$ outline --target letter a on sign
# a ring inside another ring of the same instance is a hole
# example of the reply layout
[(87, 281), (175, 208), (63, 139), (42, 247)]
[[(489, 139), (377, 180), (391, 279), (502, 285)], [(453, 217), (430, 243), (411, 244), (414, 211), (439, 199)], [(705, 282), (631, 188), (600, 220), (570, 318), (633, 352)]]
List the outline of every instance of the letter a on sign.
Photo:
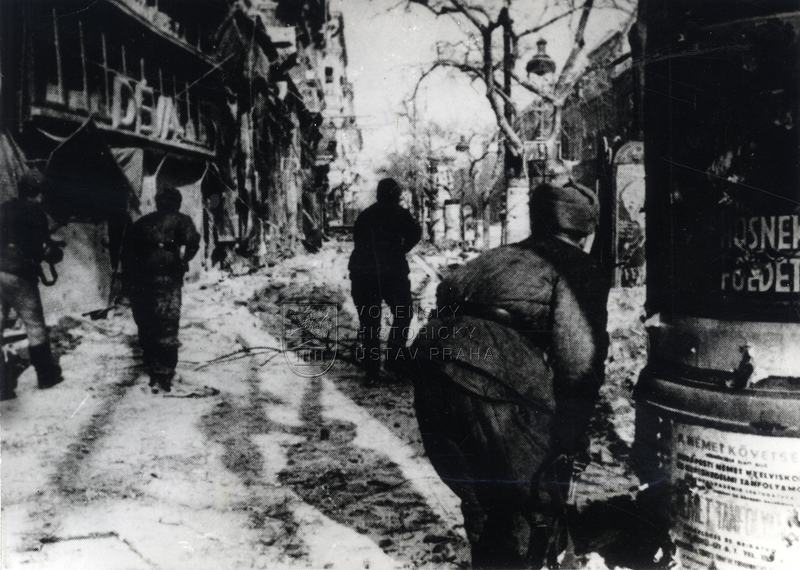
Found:
[(156, 133), (159, 138), (167, 140), (174, 138), (183, 134), (181, 125), (178, 116), (178, 110), (172, 98), (163, 96), (158, 99), (156, 111)]

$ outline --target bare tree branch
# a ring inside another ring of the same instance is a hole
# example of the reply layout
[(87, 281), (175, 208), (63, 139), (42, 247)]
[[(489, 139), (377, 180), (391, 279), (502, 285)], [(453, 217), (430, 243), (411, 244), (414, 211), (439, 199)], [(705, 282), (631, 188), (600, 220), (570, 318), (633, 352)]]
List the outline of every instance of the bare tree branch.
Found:
[(489, 19), (487, 13), (481, 9), (486, 16), (488, 20), (486, 24), (480, 21), (476, 15), (473, 12), (469, 5), (461, 0), (449, 0), (452, 5), (457, 9), (477, 28), (482, 31), (488, 29), (492, 24), (491, 19)]
[(407, 5), (417, 5), (423, 7), (428, 10), (432, 13), (437, 17), (450, 14), (458, 14), (459, 10), (449, 6), (442, 6), (438, 8), (438, 9), (430, 4), (429, 0), (406, 0)]
[(560, 74), (554, 89), (557, 98), (562, 98), (565, 85), (569, 85), (569, 78), (578, 59), (585, 46), (585, 29), (594, 4), (594, 0), (587, 0), (583, 5), (579, 21), (573, 37), (573, 41), (570, 52)]
[(458, 70), (474, 78), (483, 79), (483, 75), (480, 69), (469, 64), (446, 59), (439, 59), (432, 63), (430, 67), (423, 71), (417, 80), (410, 96), (410, 100), (416, 100), (419, 88), (425, 79), (438, 69), (445, 68), (450, 68)]
[[(476, 28), (482, 31), (492, 24), (487, 11), (482, 7), (469, 5), (459, 0), (448, 0), (448, 3), (437, 6), (431, 5), (430, 0), (407, 0), (408, 4), (418, 5), (423, 7), (438, 17), (446, 15), (462, 15), (468, 19)], [(475, 14), (476, 12), (486, 17), (487, 22), (483, 23)]]
[[(495, 137), (493, 137), (488, 140), (484, 142), (481, 154), (477, 157), (472, 157), (470, 154), (470, 163), (468, 173), (471, 180), (474, 176), (475, 169), (479, 163), (487, 157), (491, 152), (491, 144)], [(479, 133), (474, 133), (470, 136), (469, 143), (471, 146), (472, 141), (475, 137), (479, 136)]]
[[(631, 0), (537, 0), (541, 10), (538, 23), (515, 34), (513, 22), (505, 17), (513, 0), (505, 0), (499, 14), (495, 15), (474, 0), (406, 0), (407, 4), (422, 6), (436, 17), (451, 16), (462, 24), (465, 20), (472, 25), (461, 26), (466, 38), (462, 41), (443, 43), (441, 49), (437, 48), (437, 58), (419, 77), (410, 96), (415, 101), (423, 81), (437, 69), (448, 68), (461, 72), (473, 81), (481, 80), (484, 84), (486, 98), (496, 119), (496, 123), (509, 149), (518, 155), (523, 152), (522, 138), (514, 127), (514, 118), (517, 114), (514, 103), (501, 74), (506, 69), (513, 84), (530, 92), (552, 106), (554, 114), (554, 125), (560, 124), (561, 108), (576, 82), (590, 69), (585, 56), (586, 44), (585, 33), (592, 11), (602, 9), (623, 10), (625, 5), (632, 6)], [(545, 85), (527, 79), (514, 71), (517, 58), (516, 46), (521, 38), (534, 34), (569, 18), (572, 30), (572, 46), (555, 84)], [(511, 35), (511, 56), (501, 60), (494, 32), (500, 28)]]
[(494, 79), (494, 69), (492, 53), (492, 34), (490, 30), (486, 30), (483, 35), (483, 74), (486, 85), (486, 95), (496, 119), (498, 125), (505, 136), (510, 149), (519, 156), (523, 151), (523, 144), (520, 137), (508, 120), (505, 115), (505, 110), (496, 93), (503, 90), (498, 88)]
[(516, 38), (519, 39), (531, 34), (536, 33), (565, 18), (573, 14), (580, 8), (576, 6), (568, 10), (530, 28), (516, 34)]
[[(571, 69), (570, 73), (566, 73), (566, 65), (559, 78), (558, 83), (554, 89), (554, 97), (556, 101), (562, 103), (567, 98), (578, 81), (589, 72), (598, 68), (598, 65), (592, 65), (590, 61), (584, 61), (579, 67), (577, 55)], [(637, 13), (635, 9), (627, 10), (628, 18), (620, 29), (626, 29), (636, 21)]]
[(550, 103), (555, 103), (555, 100), (551, 93), (536, 85), (532, 82), (521, 77), (516, 72), (512, 71), (511, 76), (514, 81), (520, 86), (540, 97), (544, 100)]

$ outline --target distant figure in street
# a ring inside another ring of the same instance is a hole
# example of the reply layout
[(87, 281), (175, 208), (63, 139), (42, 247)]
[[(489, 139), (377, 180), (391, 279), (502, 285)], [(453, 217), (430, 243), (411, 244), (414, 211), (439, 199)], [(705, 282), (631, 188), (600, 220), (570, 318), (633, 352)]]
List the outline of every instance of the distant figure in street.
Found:
[(123, 274), (143, 354), (144, 362), (150, 376), (150, 386), (155, 394), (160, 390), (170, 393), (178, 357), (179, 342), (178, 338), (183, 278), (189, 263), (199, 249), (200, 237), (190, 217), (179, 212), (182, 199), (179, 190), (167, 187), (156, 195), (156, 212), (145, 215), (132, 225), (126, 236), (123, 254)]
[(522, 242), (494, 249), (452, 271), (437, 288), (437, 315), (418, 335), (413, 350), (419, 363), (419, 374), (415, 381), (415, 406), (425, 449), (439, 475), (461, 498), (466, 530), (471, 544), (473, 566), (480, 568), (509, 568), (553, 566), (566, 544), (565, 520), (568, 491), (573, 468), (587, 454), (589, 422), (603, 377), (608, 338), (606, 332), (608, 283), (582, 247), (597, 222), (597, 202), (592, 191), (565, 180), (566, 186), (541, 185), (530, 195), (533, 235)]
[[(47, 389), (63, 381), (61, 368), (52, 353), (38, 286), (42, 262), (58, 263), (63, 257), (63, 252), (51, 239), (46, 215), (40, 205), (45, 180), (38, 171), (30, 171), (21, 176), (18, 186), (18, 197), (7, 201), (0, 206), (0, 302), (2, 323), (0, 331), (4, 330), (10, 308), (14, 309), (19, 319), (24, 323), (28, 339), (30, 360), (36, 371), (39, 389)], [(4, 400), (15, 398), (16, 378), (6, 369), (4, 356), (0, 371), (2, 382), (0, 389), (0, 398)]]
[(381, 301), (386, 301), (393, 316), (387, 353), (387, 366), (391, 367), (400, 358), (404, 358), (409, 325), (412, 319), (412, 303), (409, 278), (409, 266), (405, 255), (420, 241), (421, 229), (408, 210), (399, 205), (401, 189), (395, 179), (385, 178), (380, 181), (377, 188), (377, 202), (367, 208), (358, 216), (353, 229), (354, 248), (349, 263), (353, 299), (359, 316), (362, 350), (358, 357), (364, 362), (368, 383), (376, 383), (380, 367), (380, 335), (382, 311)]

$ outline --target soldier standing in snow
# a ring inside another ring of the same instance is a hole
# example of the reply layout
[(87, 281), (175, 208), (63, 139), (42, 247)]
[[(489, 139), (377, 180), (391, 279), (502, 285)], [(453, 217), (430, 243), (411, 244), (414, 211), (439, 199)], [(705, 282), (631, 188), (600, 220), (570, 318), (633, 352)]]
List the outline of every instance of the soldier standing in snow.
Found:
[(592, 191), (568, 181), (565, 186), (541, 185), (531, 195), (532, 238), (488, 252), (451, 272), (437, 290), (440, 317), (434, 318), (418, 335), (415, 347), (421, 370), (415, 384), (415, 405), (426, 451), (440, 476), (460, 497), (475, 567), (552, 567), (567, 541), (564, 529), (566, 498), (575, 459), (586, 455), (588, 444), (588, 425), (603, 377), (608, 342), (606, 334), (608, 283), (582, 247), (585, 238), (595, 230), (598, 203)]
[[(36, 371), (39, 388), (44, 389), (54, 386), (63, 380), (61, 368), (52, 354), (38, 287), (40, 265), (43, 261), (55, 264), (63, 258), (62, 250), (51, 240), (47, 218), (40, 205), (44, 184), (44, 177), (36, 171), (29, 171), (21, 176), (18, 186), (18, 198), (7, 201), (0, 206), (0, 317), (2, 321), (0, 331), (4, 330), (9, 309), (13, 308), (25, 326), (28, 339), (30, 360)], [(10, 371), (5, 371), (5, 361), (3, 356), (1, 373), (0, 400), (15, 398), (16, 379), (9, 378)]]
[(405, 351), (408, 329), (412, 319), (412, 303), (409, 276), (409, 268), (406, 255), (420, 240), (421, 228), (408, 211), (400, 205), (401, 188), (394, 179), (386, 178), (380, 181), (377, 188), (377, 202), (366, 209), (358, 216), (353, 229), (354, 248), (349, 263), (353, 300), (359, 316), (362, 352), (358, 355), (365, 364), (369, 383), (376, 383), (380, 365), (380, 334), (382, 310), (381, 303), (386, 302), (393, 316), (392, 325), (390, 329), (387, 366), (393, 365), (400, 354)]
[(182, 199), (180, 192), (173, 188), (167, 188), (156, 194), (156, 211), (140, 218), (129, 230), (126, 237), (123, 256), (123, 273), (139, 338), (145, 364), (150, 376), (150, 385), (155, 394), (160, 389), (166, 392), (170, 391), (178, 359), (178, 339), (183, 279), (190, 261), (199, 249), (200, 237), (190, 217), (179, 212)]

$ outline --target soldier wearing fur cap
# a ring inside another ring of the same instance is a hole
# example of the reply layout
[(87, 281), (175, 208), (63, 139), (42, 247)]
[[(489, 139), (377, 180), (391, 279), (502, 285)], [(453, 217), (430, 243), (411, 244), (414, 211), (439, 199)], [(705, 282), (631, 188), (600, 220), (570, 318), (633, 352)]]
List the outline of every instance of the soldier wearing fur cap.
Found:
[(567, 491), (575, 460), (587, 454), (589, 421), (603, 379), (607, 342), (606, 332), (608, 284), (583, 247), (595, 227), (598, 215), (597, 200), (592, 191), (562, 178), (561, 183), (541, 184), (530, 196), (530, 212), (533, 235), (522, 242), (494, 249), (459, 267), (444, 278), (437, 292), (438, 314), (419, 335), (415, 346), (420, 369), (415, 384), (415, 405), (426, 451), (442, 479), (460, 496), (475, 567), (529, 567), (554, 566), (566, 542), (564, 528)]

